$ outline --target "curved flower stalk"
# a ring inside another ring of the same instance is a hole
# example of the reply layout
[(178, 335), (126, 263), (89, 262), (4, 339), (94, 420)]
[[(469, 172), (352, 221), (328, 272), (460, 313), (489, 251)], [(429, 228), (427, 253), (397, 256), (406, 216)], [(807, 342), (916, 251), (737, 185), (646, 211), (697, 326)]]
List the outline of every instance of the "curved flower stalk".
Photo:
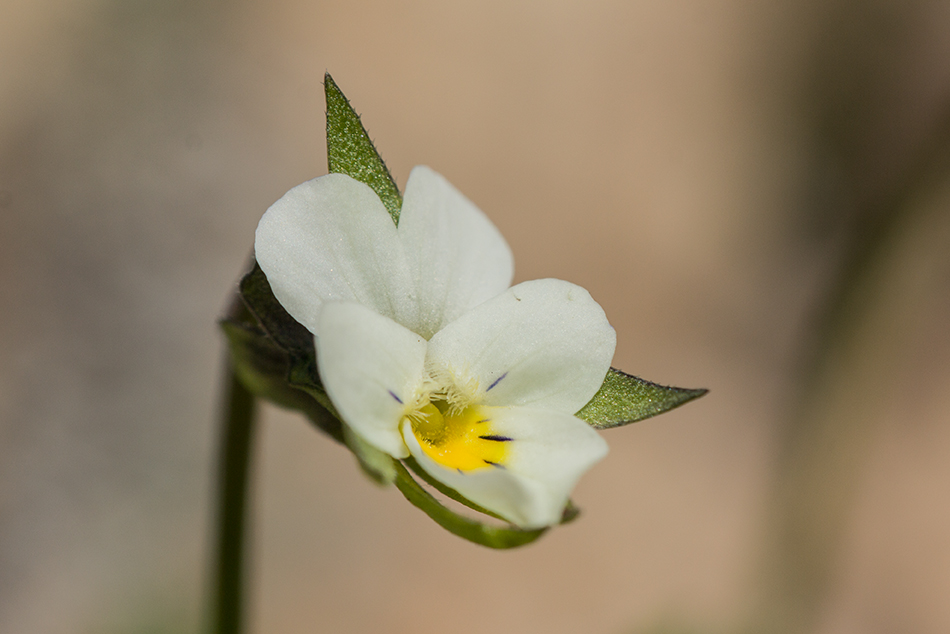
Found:
[(616, 337), (603, 312), (584, 289), (558, 280), (531, 281), (506, 290), (512, 275), (511, 251), (490, 221), (443, 178), (428, 168), (416, 167), (408, 180), (398, 228), (371, 188), (344, 175), (327, 175), (293, 189), (267, 211), (259, 226), (254, 251), (275, 295), (291, 316), (314, 333), (319, 371), (326, 391), (346, 425), (366, 444), (396, 459), (412, 458), (426, 473), (470, 501), (520, 527), (533, 530), (560, 522), (572, 486), (584, 471), (606, 454), (606, 444), (588, 424), (573, 416), (594, 396), (608, 371)]

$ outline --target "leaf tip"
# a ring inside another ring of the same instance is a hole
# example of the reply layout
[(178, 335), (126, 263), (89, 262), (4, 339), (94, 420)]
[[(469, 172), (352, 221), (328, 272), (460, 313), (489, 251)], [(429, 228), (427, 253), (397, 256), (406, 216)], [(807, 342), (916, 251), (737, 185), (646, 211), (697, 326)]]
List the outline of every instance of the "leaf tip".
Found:
[(698, 398), (703, 396), (708, 393), (709, 393), (709, 389), (705, 388), (697, 388), (693, 389), (683, 389), (689, 396), (684, 402)]
[(340, 92), (339, 88), (329, 72), (325, 70), (323, 85), (324, 83), (325, 92), (328, 97), (330, 92), (338, 93)]
[(611, 368), (598, 392), (590, 402), (575, 415), (598, 429), (605, 429), (624, 425), (651, 417), (678, 407), (707, 393), (706, 389), (692, 389), (664, 386)]

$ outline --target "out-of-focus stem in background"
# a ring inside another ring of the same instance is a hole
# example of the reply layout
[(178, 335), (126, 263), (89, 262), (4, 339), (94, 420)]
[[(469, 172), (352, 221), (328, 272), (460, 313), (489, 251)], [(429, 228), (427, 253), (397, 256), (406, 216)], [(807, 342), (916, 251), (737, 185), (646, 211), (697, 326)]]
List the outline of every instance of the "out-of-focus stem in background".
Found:
[(787, 419), (779, 434), (774, 476), (766, 513), (766, 532), (749, 632), (788, 634), (813, 631), (818, 624), (841, 559), (843, 539), (873, 432), (875, 397), (888, 389), (888, 369), (875, 319), (890, 299), (883, 289), (895, 268), (909, 230), (919, 222), (920, 198), (946, 177), (950, 152), (950, 103), (938, 114), (922, 112), (884, 92), (899, 89), (893, 75), (908, 70), (901, 65), (911, 47), (901, 30), (914, 9), (913, 4), (882, 10), (883, 4), (844, 2), (815, 52), (808, 117), (814, 144), (813, 189), (831, 187), (835, 193), (806, 210), (818, 240), (837, 240), (835, 263), (828, 288), (816, 306), (801, 348), (798, 384)]

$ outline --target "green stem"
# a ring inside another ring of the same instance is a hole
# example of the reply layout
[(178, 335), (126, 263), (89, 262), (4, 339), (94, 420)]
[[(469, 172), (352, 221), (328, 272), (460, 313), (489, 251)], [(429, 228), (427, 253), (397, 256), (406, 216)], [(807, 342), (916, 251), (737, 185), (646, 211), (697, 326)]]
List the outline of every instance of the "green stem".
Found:
[(243, 627), (242, 593), (246, 510), (251, 451), (254, 432), (255, 398), (240, 381), (229, 363), (226, 369), (227, 392), (223, 418), (221, 453), (219, 459), (219, 502), (217, 524), (216, 576), (214, 581), (213, 634), (239, 634)]

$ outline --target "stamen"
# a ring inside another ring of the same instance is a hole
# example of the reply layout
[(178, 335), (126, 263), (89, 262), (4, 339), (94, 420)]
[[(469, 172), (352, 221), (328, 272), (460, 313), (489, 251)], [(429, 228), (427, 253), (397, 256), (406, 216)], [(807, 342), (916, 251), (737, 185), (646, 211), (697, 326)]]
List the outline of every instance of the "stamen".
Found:
[(456, 416), (475, 403), (478, 390), (478, 380), (469, 376), (463, 371), (459, 374), (452, 370), (443, 366), (437, 366), (433, 364), (427, 364), (426, 367), (428, 392), (431, 399), (444, 401), (448, 406), (447, 410), (450, 415)]

